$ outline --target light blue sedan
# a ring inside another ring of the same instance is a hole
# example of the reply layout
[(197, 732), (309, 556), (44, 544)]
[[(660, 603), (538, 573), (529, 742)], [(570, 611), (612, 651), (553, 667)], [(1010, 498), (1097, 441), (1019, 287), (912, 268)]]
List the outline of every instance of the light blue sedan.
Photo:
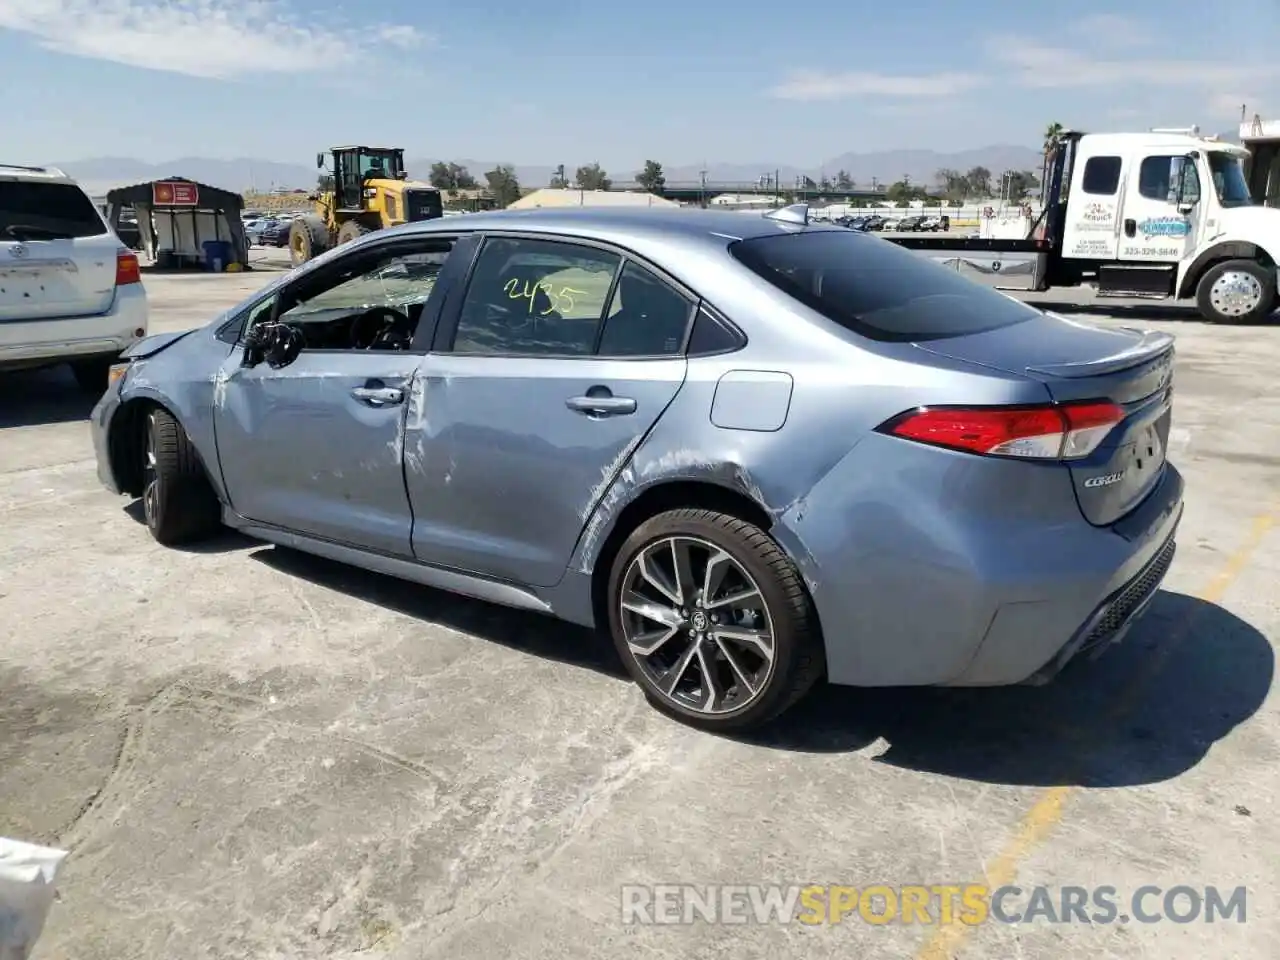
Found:
[(809, 221), (803, 207), (765, 216), (686, 210), (546, 210), (476, 214), (379, 231), (324, 254), (198, 330), (150, 337), (126, 352), (92, 418), (100, 478), (110, 490), (142, 498), (149, 530), (164, 545), (209, 538), (221, 527), (427, 585), (600, 627), (652, 703), (687, 722), (718, 730), (747, 729), (776, 717), (821, 679), (850, 686), (1042, 683), (1074, 657), (1117, 640), (1146, 608), (1171, 563), (1184, 483), (1164, 454), (1171, 420), (1172, 337), (1073, 323), (1033, 309), (874, 236)]

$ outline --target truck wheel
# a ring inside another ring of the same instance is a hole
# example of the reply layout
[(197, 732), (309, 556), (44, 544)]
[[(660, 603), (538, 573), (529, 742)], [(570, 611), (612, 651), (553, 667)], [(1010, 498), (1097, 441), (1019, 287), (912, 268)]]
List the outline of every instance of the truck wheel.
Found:
[(337, 241), (339, 245), (347, 243), (360, 238), (368, 233), (372, 232), (370, 228), (358, 221), (350, 220), (343, 224), (338, 232)]
[(328, 249), (328, 232), (322, 220), (314, 214), (295, 218), (291, 225), (288, 237), (288, 242), (292, 266), (298, 266), (308, 261)]
[(800, 699), (822, 675), (825, 663), (815, 612), (796, 567), (766, 532), (736, 517), (707, 510), (679, 509), (662, 513), (639, 526), (624, 542), (611, 568), (609, 583), (609, 621), (612, 635), (623, 663), (655, 707), (687, 723), (716, 732), (745, 731), (772, 720)]
[(142, 466), (144, 515), (149, 530), (156, 541), (168, 547), (207, 539), (220, 529), (220, 504), (209, 482), (194, 446), (177, 420), (166, 410), (157, 408), (148, 412), (145, 422), (144, 462)]
[(1213, 265), (1201, 278), (1196, 289), (1197, 306), (1201, 314), (1210, 322), (1244, 324), (1260, 322), (1271, 313), (1276, 303), (1276, 273), (1274, 268), (1267, 268), (1255, 261), (1239, 259)]

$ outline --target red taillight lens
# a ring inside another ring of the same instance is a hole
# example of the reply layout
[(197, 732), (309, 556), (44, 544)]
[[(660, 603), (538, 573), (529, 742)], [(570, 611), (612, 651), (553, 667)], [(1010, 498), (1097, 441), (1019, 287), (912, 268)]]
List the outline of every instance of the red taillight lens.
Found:
[(116, 269), (116, 278), (115, 282), (117, 286), (132, 284), (141, 282), (139, 260), (132, 251), (118, 251)]
[(1070, 459), (1083, 457), (1094, 451), (1113, 427), (1124, 418), (1124, 410), (1115, 404), (1103, 401), (1060, 405), (968, 408), (950, 407), (919, 408), (891, 419), (880, 429), (885, 433), (927, 444), (984, 455), (1042, 459)]

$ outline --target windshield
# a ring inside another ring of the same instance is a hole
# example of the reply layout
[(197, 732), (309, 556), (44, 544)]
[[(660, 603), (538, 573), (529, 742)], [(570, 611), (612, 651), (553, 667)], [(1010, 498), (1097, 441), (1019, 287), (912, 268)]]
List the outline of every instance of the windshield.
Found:
[(1241, 158), (1221, 151), (1208, 153), (1208, 161), (1217, 195), (1222, 206), (1236, 206), (1249, 205), (1253, 203)]
[(398, 156), (392, 153), (382, 154), (361, 154), (359, 160), (359, 169), (361, 176), (372, 175), (392, 178), (397, 177), (401, 170), (401, 163)]

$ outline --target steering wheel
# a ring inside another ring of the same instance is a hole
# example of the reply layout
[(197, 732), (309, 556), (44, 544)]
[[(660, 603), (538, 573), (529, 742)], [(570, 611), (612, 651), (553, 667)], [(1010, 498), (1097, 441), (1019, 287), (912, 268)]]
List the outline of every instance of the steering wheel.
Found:
[(357, 316), (352, 320), (349, 332), (350, 342), (354, 349), (366, 350), (378, 348), (397, 349), (407, 346), (412, 337), (412, 324), (407, 314), (390, 307), (380, 306), (371, 309)]

